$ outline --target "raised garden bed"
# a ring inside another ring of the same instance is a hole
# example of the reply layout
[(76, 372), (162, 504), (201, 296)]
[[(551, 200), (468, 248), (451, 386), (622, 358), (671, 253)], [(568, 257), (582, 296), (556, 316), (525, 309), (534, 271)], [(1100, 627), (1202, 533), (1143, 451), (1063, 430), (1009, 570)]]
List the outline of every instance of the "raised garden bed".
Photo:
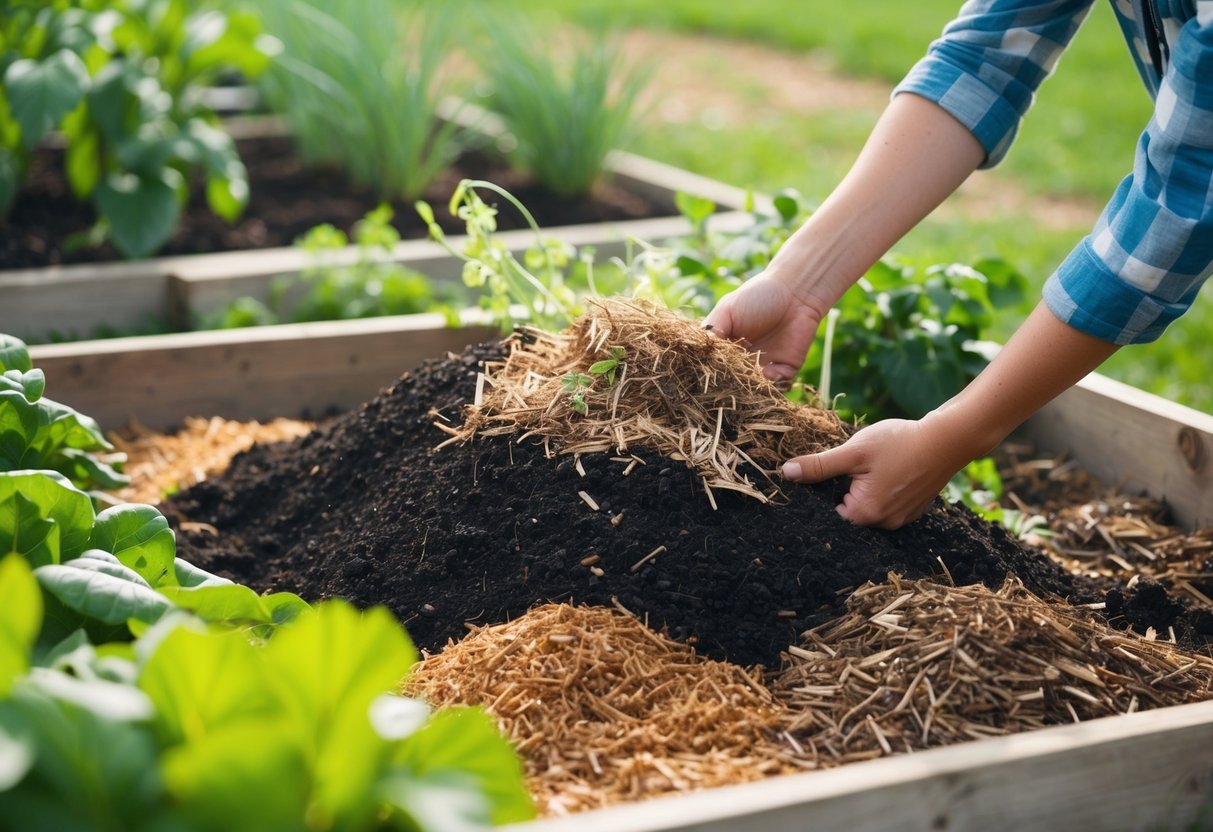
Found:
[[(285, 152), (289, 145), (274, 121), (254, 120), (232, 128), (246, 142), (263, 143), (266, 163), (250, 165), (251, 175), (271, 177), (267, 182), (252, 181), (253, 204), (238, 225), (230, 228), (201, 208), (196, 219), (203, 239), (178, 241), (181, 253), (139, 260), (0, 269), (0, 330), (31, 341), (87, 339), (98, 331), (185, 330), (198, 318), (244, 295), (264, 300), (274, 277), (294, 275), (313, 260), (289, 244), (307, 229), (324, 222), (348, 228), (378, 203), (371, 194), (352, 192), (337, 175), (303, 173)], [(622, 255), (627, 237), (655, 240), (686, 234), (690, 228), (673, 207), (677, 191), (710, 199), (727, 211), (712, 221), (721, 230), (744, 220), (739, 212), (749, 199), (743, 190), (641, 157), (618, 151), (609, 157), (610, 188), (603, 204), (573, 200), (555, 201), (525, 187), (517, 193), (533, 208), (542, 224), (560, 228), (559, 235), (575, 245), (594, 245), (602, 258)], [(458, 279), (459, 267), (438, 246), (423, 239), (405, 240), (391, 257), (437, 280)], [(84, 209), (74, 207), (65, 185), (50, 184), (44, 210), (13, 210), (13, 221), (41, 222), (38, 216), (70, 217)], [(429, 200), (444, 207), (460, 176), (472, 173), (510, 183), (518, 177), (498, 161), (496, 166), (455, 170), (435, 185)], [(425, 229), (411, 206), (397, 206), (396, 221), (406, 237), (425, 237)], [(534, 240), (529, 231), (505, 231), (500, 238), (520, 252)], [(21, 227), (14, 225), (4, 239), (17, 250), (28, 251)], [(358, 252), (353, 247), (325, 258), (334, 265), (357, 260)], [(280, 216), (272, 231), (258, 210), (264, 198), (266, 211)], [(503, 209), (502, 228), (518, 227), (520, 219)], [(461, 224), (441, 210), (436, 212), (452, 231), (461, 231)], [(490, 157), (481, 155), (476, 165), (487, 165)], [(38, 237), (45, 239), (48, 232), (39, 225)], [(32, 204), (38, 194), (32, 191), (26, 198)]]
[[(1075, 823), (1140, 826), (1164, 817), (1181, 824), (1196, 816), (1207, 797), (1210, 766), (1192, 762), (1213, 735), (1213, 705), (1201, 703), (964, 745), (694, 795), (533, 824), (530, 828), (628, 828), (656, 830), (734, 828), (741, 823), (789, 829), (844, 820), (859, 829), (896, 828), (907, 822), (938, 828), (1071, 828)], [(402, 321), (422, 322), (424, 317), (268, 329), (255, 333), (219, 333), (37, 348), (34, 359), (55, 379), (59, 397), (75, 406), (90, 407), (111, 426), (146, 407), (164, 427), (188, 415), (218, 414), (248, 418), (321, 414), (329, 408), (352, 407), (392, 381), (401, 367), (414, 364), (404, 353), (439, 355), (472, 333), (416, 326), (412, 338), (425, 340), (409, 348)], [(1092, 376), (1032, 420), (1025, 430), (1054, 448), (1072, 447), (1078, 460), (1131, 491), (1143, 489), (1168, 502), (1185, 523), (1207, 524), (1209, 517), (1202, 452), (1213, 438), (1209, 417)], [(123, 377), (145, 379), (130, 409), (103, 411), (105, 385)], [(272, 357), (296, 355), (309, 346), (290, 373)], [(182, 367), (176, 392), (154, 384), (173, 377), (172, 367)], [(224, 390), (234, 368), (241, 368), (238, 396)], [(360, 417), (373, 429), (382, 402)], [(196, 377), (185, 367), (213, 365), (220, 366)], [(93, 385), (96, 405), (77, 398)], [(343, 384), (336, 395), (316, 376)], [(454, 340), (438, 345), (429, 340), (441, 332)], [(1099, 413), (1099, 427), (1092, 429), (1091, 413)], [(574, 484), (580, 475), (564, 471)]]

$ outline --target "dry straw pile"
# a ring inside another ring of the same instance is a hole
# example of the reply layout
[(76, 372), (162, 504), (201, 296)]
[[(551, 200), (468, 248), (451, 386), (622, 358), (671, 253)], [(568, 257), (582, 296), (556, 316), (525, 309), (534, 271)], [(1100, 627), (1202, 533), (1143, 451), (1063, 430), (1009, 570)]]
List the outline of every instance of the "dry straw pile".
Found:
[(218, 417), (208, 418), (186, 418), (184, 428), (171, 435), (165, 435), (133, 422), (125, 429), (110, 437), (119, 451), (127, 453), (126, 473), (131, 477), (131, 484), (117, 494), (122, 500), (159, 504), (166, 492), (190, 487), (204, 480), (207, 476), (224, 471), (236, 455), (258, 444), (286, 441), (306, 435), (315, 427), (310, 423), (286, 419), (275, 419), (267, 423), (229, 421)]
[(773, 684), (773, 691), (790, 708), (786, 728), (801, 746), (800, 754), (813, 765), (827, 766), (1059, 724), (1208, 699), (1213, 685), (1213, 658), (1182, 650), (1148, 632), (1145, 637), (1116, 631), (1075, 609), (1042, 601), (1012, 580), (995, 592), (981, 585), (957, 587), (928, 581), (904, 582), (891, 575), (888, 583), (860, 588), (848, 601), (848, 614), (806, 634), (803, 644), (789, 648), (789, 662)]
[(562, 814), (669, 792), (678, 792), (752, 780), (791, 769), (773, 736), (782, 711), (762, 682), (737, 665), (698, 658), (691, 647), (662, 637), (631, 616), (612, 609), (546, 605), (508, 624), (480, 628), (416, 666), (406, 691), (440, 705), (483, 705), (494, 715), (523, 756), (531, 790), (544, 814)]
[[(459, 442), (477, 436), (511, 435), (542, 440), (549, 454), (612, 452), (627, 464), (632, 448), (644, 447), (685, 463), (700, 473), (709, 499), (715, 504), (712, 489), (731, 489), (765, 501), (779, 493), (771, 478), (779, 464), (793, 456), (819, 451), (842, 442), (847, 437), (842, 423), (830, 412), (792, 404), (763, 375), (754, 355), (667, 310), (629, 299), (590, 300), (589, 311), (562, 334), (528, 331), (510, 337), (508, 358), (487, 364), (462, 427), (439, 426)], [(584, 392), (585, 415), (573, 408), (564, 378), (577, 373), (593, 382)], [(589, 373), (593, 365), (620, 355), (613, 379)]]

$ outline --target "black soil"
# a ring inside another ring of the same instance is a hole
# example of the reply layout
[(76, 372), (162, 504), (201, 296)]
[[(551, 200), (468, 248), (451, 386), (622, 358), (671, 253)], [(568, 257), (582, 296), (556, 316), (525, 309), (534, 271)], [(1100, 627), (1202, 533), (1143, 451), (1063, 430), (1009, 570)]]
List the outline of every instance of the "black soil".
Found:
[[(465, 634), (465, 624), (502, 622), (545, 600), (621, 606), (714, 657), (773, 666), (798, 633), (836, 612), (849, 590), (893, 572), (916, 578), (948, 572), (956, 582), (998, 584), (1011, 572), (1036, 592), (1086, 601), (1104, 598), (1091, 587), (1082, 587), (1044, 556), (962, 509), (942, 507), (896, 533), (855, 527), (835, 514), (840, 487), (789, 488), (787, 505), (767, 505), (718, 489), (714, 512), (695, 474), (680, 463), (639, 452), (645, 463), (623, 477), (624, 464), (601, 454), (583, 458), (584, 478), (568, 458), (546, 459), (541, 447), (498, 438), (432, 451), (447, 436), (433, 427), (432, 408), (457, 423), (459, 406), (471, 397), (480, 360), (498, 349), (487, 345), (418, 369), (368, 403), (296, 442), (257, 448), (237, 458), (228, 473), (177, 496), (164, 509), (177, 526), (180, 556), (262, 590), (291, 590), (311, 599), (340, 595), (360, 605), (386, 604), (404, 621), (417, 644), (432, 651)], [(1155, 623), (1153, 608), (1181, 631), (1192, 628), (1165, 593), (1136, 604), (1134, 593), (1121, 592), (1109, 601), (1141, 628)], [(182, 520), (211, 524), (220, 532), (179, 531)], [(593, 511), (578, 493), (588, 494), (600, 507)]]
[[(286, 246), (317, 224), (328, 223), (346, 231), (382, 201), (374, 193), (351, 185), (340, 170), (305, 168), (288, 138), (265, 138), (238, 141), (237, 148), (249, 174), (250, 202), (242, 216), (232, 225), (209, 212), (201, 182), (195, 184), (179, 228), (160, 254), (173, 255)], [(0, 217), (0, 269), (37, 267), (67, 263), (116, 260), (121, 258), (110, 245), (69, 250), (64, 242), (91, 229), (97, 219), (91, 204), (76, 201), (63, 173), (63, 150), (40, 149), (32, 161), (29, 175), (6, 220)], [(488, 179), (508, 189), (522, 201), (544, 227), (583, 223), (626, 220), (674, 213), (674, 206), (662, 204), (605, 182), (590, 198), (560, 198), (512, 168), (501, 157), (487, 152), (472, 152), (442, 173), (424, 194), (448, 232), (463, 233), (463, 226), (445, 208), (458, 182), (464, 178)], [(394, 223), (404, 238), (424, 238), (427, 232), (410, 203), (396, 201)], [(502, 209), (498, 222), (503, 230), (522, 227), (522, 219), (509, 207)]]

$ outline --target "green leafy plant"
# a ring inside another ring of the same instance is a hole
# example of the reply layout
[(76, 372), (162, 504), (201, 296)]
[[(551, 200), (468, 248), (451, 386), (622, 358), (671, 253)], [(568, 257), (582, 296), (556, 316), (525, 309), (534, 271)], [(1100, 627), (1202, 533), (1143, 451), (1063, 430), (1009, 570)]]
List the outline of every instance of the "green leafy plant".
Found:
[(501, 116), (516, 145), (511, 154), (521, 167), (554, 193), (566, 196), (587, 195), (603, 173), (607, 153), (623, 144), (637, 123), (639, 97), (650, 75), (646, 69), (625, 66), (618, 49), (599, 40), (577, 44), (562, 61), (547, 48), (552, 42), (536, 33), (520, 16), (497, 13), (486, 22), (487, 48), (474, 53), (491, 86), (487, 105)]
[(797, 380), (814, 384), (829, 360), (833, 388), (847, 393), (838, 409), (844, 416), (877, 419), (899, 416), (917, 419), (958, 392), (986, 366), (998, 347), (981, 336), (992, 325), (996, 308), (1021, 304), (1026, 294), (1027, 280), (1002, 260), (984, 260), (970, 266), (962, 264), (934, 265), (923, 268), (888, 258), (877, 263), (836, 305), (832, 352), (827, 360), (823, 339), (815, 340)]
[(314, 261), (299, 275), (274, 280), (267, 303), (248, 297), (238, 299), (219, 311), (203, 318), (198, 327), (205, 329), (225, 329), (294, 322), (341, 320), (420, 313), (440, 308), (455, 298), (440, 295), (426, 276), (391, 261), (400, 236), (391, 223), (393, 210), (386, 203), (370, 212), (354, 226), (353, 233), (357, 249), (356, 260), (349, 262), (345, 250), (350, 242), (344, 232), (328, 224), (314, 227), (295, 244), (310, 255)]
[[(533, 216), (516, 197), (493, 183), (480, 180), (464, 180), (459, 183), (449, 203), (450, 213), (465, 221), (467, 233), (463, 248), (458, 250), (453, 247), (436, 221), (432, 207), (422, 200), (414, 204), (434, 240), (464, 262), (463, 281), (468, 287), (482, 291), (478, 302), (505, 331), (519, 321), (526, 321), (542, 328), (559, 329), (567, 325), (579, 311), (577, 295), (567, 284), (566, 271), (577, 254), (575, 247), (556, 239), (544, 237)], [(480, 189), (498, 195), (519, 211), (535, 234), (535, 242), (524, 254), (524, 262), (520, 262), (505, 245), (495, 238), (497, 209), (483, 200)]]
[(470, 133), (438, 117), (444, 86), (439, 70), (453, 40), (459, 9), (449, 4), (395, 3), (384, 0), (266, 0), (257, 5), (265, 27), (284, 43), (284, 52), (260, 83), (270, 107), (289, 118), (301, 156), (311, 164), (337, 164), (354, 180), (386, 198), (417, 199), (435, 176), (461, 153), (471, 139)]
[[(431, 712), (424, 703), (394, 693), (418, 655), (400, 624), (382, 607), (362, 613), (337, 600), (312, 608), (289, 592), (263, 596), (176, 558), (174, 533), (154, 507), (127, 503), (96, 513), (91, 498), (54, 470), (0, 471), (0, 825), (22, 829), (216, 829), (480, 830), (533, 815), (517, 758), (486, 713), (471, 708)], [(0, 335), (0, 357), (13, 383), (39, 396), (44, 385), (19, 341)], [(14, 425), (19, 404), (0, 397), (0, 425)], [(20, 437), (5, 434), (6, 450), (19, 452)]]
[(623, 369), (626, 352), (623, 347), (613, 346), (608, 348), (608, 358), (592, 363), (586, 373), (570, 372), (564, 375), (561, 380), (561, 391), (569, 394), (569, 403), (573, 410), (582, 415), (586, 415), (588, 411), (586, 396), (592, 389), (598, 379), (605, 378), (608, 388), (613, 387), (618, 373)]
[(95, 421), (67, 406), (44, 397), (45, 379), (41, 370), (33, 368), (25, 344), (12, 336), (0, 334), (0, 419), (0, 473), (28, 469), (48, 469), (64, 476), (74, 486), (81, 489), (115, 489), (130, 481), (120, 471), (126, 455), (117, 453)]
[(1004, 483), (993, 458), (985, 457), (972, 462), (952, 477), (941, 495), (948, 502), (964, 504), (979, 516), (993, 523), (1000, 523), (1013, 535), (1022, 540), (1052, 537), (1052, 532), (1043, 516), (1001, 504), (1005, 494)]
[(194, 9), (188, 0), (128, 0), (117, 4), (87, 0), (55, 0), (51, 3), (15, 0), (0, 23), (0, 212), (8, 211), (23, 180), (33, 151), (49, 132), (58, 128), (66, 139), (65, 172), (76, 198), (91, 200), (99, 215), (101, 232), (127, 257), (144, 257), (161, 247), (175, 230), (188, 194), (187, 173), (200, 169), (206, 176), (206, 197), (212, 210), (226, 220), (237, 218), (248, 199), (247, 175), (232, 141), (200, 99), (198, 89), (222, 72), (235, 69), (252, 76), (266, 68), (276, 43), (260, 35), (256, 18), (249, 13)]

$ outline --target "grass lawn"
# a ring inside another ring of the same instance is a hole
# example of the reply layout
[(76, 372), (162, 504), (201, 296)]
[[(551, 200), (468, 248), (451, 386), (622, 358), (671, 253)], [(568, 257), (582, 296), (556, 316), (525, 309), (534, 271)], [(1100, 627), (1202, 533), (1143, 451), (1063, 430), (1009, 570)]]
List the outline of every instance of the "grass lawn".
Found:
[[(876, 0), (848, 9), (820, 0), (749, 0), (742, 5), (706, 0), (529, 0), (520, 6), (540, 20), (578, 22), (595, 30), (632, 27), (698, 33), (758, 42), (794, 52), (822, 53), (839, 72), (892, 85), (911, 67), (959, 7), (959, 0)], [(1052, 78), (1046, 80), (1006, 162), (986, 175), (1033, 196), (1073, 198), (1100, 205), (1130, 168), (1134, 145), (1151, 112), (1151, 102), (1135, 72), (1112, 13), (1106, 4), (1098, 1)], [(843, 106), (810, 115), (776, 111), (749, 123), (669, 124), (654, 120), (629, 145), (638, 152), (745, 187), (768, 192), (791, 186), (820, 202), (847, 169), (879, 113), (877, 108)], [(1038, 287), (1088, 229), (1090, 224), (1042, 224), (1029, 208), (990, 211), (978, 220), (950, 214), (926, 220), (895, 248), (898, 254), (932, 262), (970, 261), (996, 253), (1012, 262)], [(1123, 350), (1102, 368), (1110, 375), (1194, 407), (1213, 413), (1213, 345), (1207, 335), (1213, 320), (1213, 299), (1205, 297), (1156, 344)], [(710, 82), (738, 96), (749, 94), (724, 59), (711, 72)], [(1024, 309), (1002, 319), (994, 335), (1004, 337), (1012, 331)], [(678, 55), (652, 55), (656, 64), (678, 59)]]

